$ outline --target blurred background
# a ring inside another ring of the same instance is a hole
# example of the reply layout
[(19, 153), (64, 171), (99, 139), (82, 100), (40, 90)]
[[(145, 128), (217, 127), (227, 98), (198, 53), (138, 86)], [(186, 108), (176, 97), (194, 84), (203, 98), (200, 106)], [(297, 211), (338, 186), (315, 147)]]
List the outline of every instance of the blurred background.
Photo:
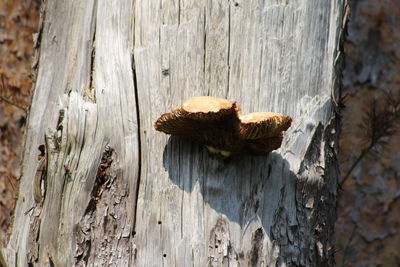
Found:
[[(400, 2), (396, 0), (349, 0), (351, 11), (347, 34), (344, 45), (346, 66), (343, 73), (343, 83), (342, 100), (343, 107), (340, 152), (342, 180), (340, 186), (340, 199), (337, 210), (335, 259), (337, 266), (400, 266), (400, 133), (399, 129), (400, 95)], [(18, 179), (21, 175), (21, 165), (26, 116), (31, 98), (31, 89), (33, 81), (32, 66), (34, 55), (33, 34), (37, 32), (40, 16), (40, 0), (0, 0), (0, 242), (4, 243), (10, 229), (13, 211), (18, 193)]]
[(4, 243), (12, 220), (13, 211), (18, 193), (19, 184), (17, 179), (21, 174), (21, 168), (22, 152), (24, 144), (24, 136), (26, 116), (26, 110), (29, 105), (31, 97), (32, 77), (32, 69), (33, 55), (34, 51), (32, 34), (37, 32), (39, 21), (39, 15), (40, 1), (24, 0), (0, 0), (0, 242)]
[[(346, 66), (343, 73), (343, 100), (345, 107), (342, 113), (342, 125), (340, 145), (341, 175), (343, 180), (338, 208), (338, 219), (336, 223), (336, 266), (400, 266), (400, 134), (399, 127), (400, 74), (400, 2), (396, 0), (349, 0), (351, 12), (346, 39), (344, 45)], [(353, 171), (348, 173), (354, 164)], [(373, 146), (369, 148), (372, 140)]]

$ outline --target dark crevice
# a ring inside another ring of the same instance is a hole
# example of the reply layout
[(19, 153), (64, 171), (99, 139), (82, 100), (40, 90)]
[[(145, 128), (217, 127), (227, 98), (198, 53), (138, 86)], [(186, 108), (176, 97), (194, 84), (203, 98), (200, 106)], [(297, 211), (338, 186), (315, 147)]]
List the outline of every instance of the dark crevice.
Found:
[(162, 34), (161, 31), (162, 31), (161, 27), (159, 27), (158, 34), (158, 40), (159, 38), (158, 42), (159, 40), (158, 44), (160, 48), (161, 46), (161, 38), (162, 40), (161, 35)]
[(101, 195), (102, 187), (107, 181), (109, 178), (110, 180), (109, 170), (113, 161), (113, 155), (114, 149), (113, 149), (107, 145), (102, 155), (99, 166), (97, 171), (96, 176), (92, 190), (91, 194), (91, 198), (85, 210), (84, 214), (92, 214), (96, 211), (97, 207), (97, 203), (96, 199)]
[(262, 252), (263, 246), (262, 241), (263, 243), (264, 235), (263, 230), (260, 228), (258, 228), (253, 234), (251, 243), (252, 243), (251, 253), (251, 257), (250, 262), (251, 260), (251, 266), (259, 266), (259, 260)]
[(89, 82), (89, 90), (92, 91), (93, 89), (93, 74), (94, 70), (95, 52), (95, 38), (96, 26), (94, 26), (94, 30), (92, 38), (92, 45), (91, 58), (89, 74), (90, 77)]
[[(82, 263), (86, 265), (88, 261), (91, 254), (92, 244), (93, 239), (90, 234), (92, 230), (92, 225), (95, 220), (98, 202), (105, 188), (112, 177), (110, 174), (110, 169), (114, 159), (113, 155), (115, 150), (107, 145), (104, 150), (97, 171), (90, 197), (90, 199), (80, 222), (76, 225), (74, 230), (75, 234), (75, 238), (77, 241), (76, 245), (78, 249), (76, 253), (80, 252), (75, 257), (75, 263), (78, 265), (83, 264)], [(107, 216), (104, 217), (103, 226), (107, 223)]]
[(54, 267), (55, 265), (55, 264), (50, 256), (48, 258), (48, 262), (50, 267)]
[(141, 148), (141, 130), (139, 102), (138, 90), (137, 81), (137, 77), (136, 73), (135, 62), (134, 53), (132, 53), (132, 62), (131, 66), (132, 70), (133, 82), (135, 94), (136, 111), (137, 121), (137, 126), (138, 148), (138, 165), (137, 178), (136, 189), (134, 213), (133, 228), (134, 230), (136, 227), (136, 216), (138, 199), (139, 191), (139, 187), (141, 176), (141, 163), (142, 159)]
[(87, 264), (89, 260), (89, 256), (91, 255), (91, 251), (92, 245), (91, 240), (86, 240), (85, 243), (87, 249), (87, 253), (82, 257), (82, 262), (86, 263)]
[(180, 25), (180, 21), (181, 17), (180, 19), (181, 15), (181, 5), (180, 0), (178, 0), (178, 26)]
[(299, 173), (306, 171), (308, 166), (313, 166), (318, 163), (319, 160), (321, 156), (322, 151), (321, 151), (324, 127), (321, 123), (318, 123), (318, 124), (314, 131), (312, 138), (304, 156), (304, 159), (300, 167)]
[[(102, 155), (101, 161), (97, 171), (96, 178), (93, 187), (91, 195), (91, 201), (90, 201), (86, 211), (85, 210), (85, 214), (87, 214), (91, 211), (95, 211), (96, 209), (96, 203), (97, 203), (96, 199), (101, 195), (102, 187), (111, 177), (109, 173), (109, 169), (111, 168), (111, 164), (113, 163), (114, 159), (113, 160), (114, 149), (110, 147), (107, 145)], [(94, 203), (94, 207), (90, 205)]]
[(91, 44), (91, 56), (90, 60), (89, 79), (89, 83), (87, 95), (88, 100), (95, 102), (96, 102), (95, 91), (94, 93), (93, 83), (94, 77), (93, 79), (95, 65), (95, 61), (96, 45), (95, 47), (96, 32), (97, 22), (96, 24), (97, 16), (96, 18), (97, 8), (97, 1), (95, 1), (94, 4), (92, 17), (91, 26), (92, 30), (93, 28), (92, 35), (93, 33)]

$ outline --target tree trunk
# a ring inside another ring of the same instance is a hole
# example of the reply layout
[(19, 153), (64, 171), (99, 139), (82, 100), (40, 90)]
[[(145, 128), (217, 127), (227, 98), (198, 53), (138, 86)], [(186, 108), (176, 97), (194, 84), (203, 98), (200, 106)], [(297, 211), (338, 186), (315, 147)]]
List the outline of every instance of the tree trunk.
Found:
[[(8, 265), (106, 266), (333, 266), (333, 229), (336, 213), (338, 167), (336, 158), (338, 130), (337, 102), (339, 93), (341, 63), (340, 40), (343, 30), (345, 5), (343, 0), (334, 1), (304, 0), (294, 1), (276, 0), (254, 1), (169, 0), (103, 1), (47, 1), (43, 3), (41, 25), (37, 40), (36, 83), (29, 117), (20, 190), (12, 233), (5, 254)], [(227, 160), (211, 155), (199, 144), (155, 132), (152, 125), (161, 114), (179, 105), (184, 99), (200, 95), (210, 95), (236, 101), (241, 105), (243, 113), (258, 111), (272, 111), (290, 115), (295, 120), (285, 135), (281, 149), (267, 155), (240, 155)]]

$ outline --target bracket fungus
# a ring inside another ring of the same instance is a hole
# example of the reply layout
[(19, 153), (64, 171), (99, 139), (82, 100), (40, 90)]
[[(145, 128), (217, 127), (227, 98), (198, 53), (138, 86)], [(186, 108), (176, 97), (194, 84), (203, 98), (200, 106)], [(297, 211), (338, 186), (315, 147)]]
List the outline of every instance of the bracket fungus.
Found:
[(172, 135), (203, 143), (211, 153), (219, 153), (224, 157), (248, 151), (259, 153), (268, 153), (280, 147), (283, 139), (283, 132), (289, 128), (292, 120), (290, 116), (277, 113), (267, 112), (257, 112), (244, 115), (240, 114), (240, 106), (234, 102), (225, 99), (206, 96), (189, 98), (178, 108), (164, 114), (155, 122), (154, 126), (156, 130)]

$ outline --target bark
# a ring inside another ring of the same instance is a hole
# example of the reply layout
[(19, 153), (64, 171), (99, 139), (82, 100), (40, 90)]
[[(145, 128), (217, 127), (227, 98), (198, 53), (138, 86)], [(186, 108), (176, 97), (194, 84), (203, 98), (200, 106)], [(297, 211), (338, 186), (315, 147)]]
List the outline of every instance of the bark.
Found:
[[(103, 266), (295, 266), (328, 266), (333, 264), (333, 228), (336, 217), (338, 116), (337, 111), (341, 66), (340, 39), (343, 29), (344, 1), (197, 1), (192, 0), (92, 1), (79, 2), (48, 1), (43, 4), (41, 29), (38, 39), (37, 77), (29, 119), (20, 190), (12, 234), (5, 254), (8, 265)], [(244, 113), (255, 111), (272, 111), (291, 115), (295, 122), (285, 135), (282, 148), (268, 155), (242, 155), (226, 160), (209, 154), (201, 145), (155, 132), (151, 124), (163, 113), (179, 105), (184, 99), (199, 95), (210, 95), (238, 101)], [(40, 144), (44, 151), (38, 160)]]

